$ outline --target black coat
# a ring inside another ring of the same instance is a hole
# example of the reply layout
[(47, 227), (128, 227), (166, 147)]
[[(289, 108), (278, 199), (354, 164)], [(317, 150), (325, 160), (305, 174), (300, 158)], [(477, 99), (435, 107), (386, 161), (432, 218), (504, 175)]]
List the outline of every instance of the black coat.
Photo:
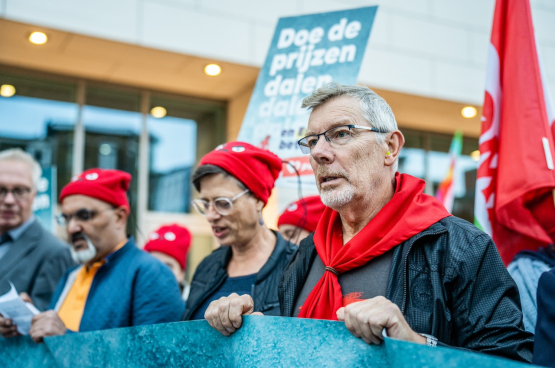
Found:
[(535, 339), (533, 363), (539, 365), (544, 366), (555, 367), (555, 268), (542, 274), (539, 281), (537, 293), (537, 300), (538, 312), (535, 333)]
[[(279, 315), (279, 304), (277, 292), (279, 280), (283, 271), (291, 259), (296, 253), (298, 247), (287, 241), (278, 233), (274, 232), (277, 237), (277, 241), (274, 249), (268, 260), (258, 273), (256, 281), (252, 288), (251, 295), (254, 301), (254, 311), (263, 313), (266, 315)], [(217, 249), (200, 263), (193, 277), (185, 311), (182, 318), (184, 321), (189, 320), (200, 306), (224, 283), (228, 276), (227, 271), (227, 267), (232, 255), (232, 249), (228, 246), (224, 246)]]
[[(531, 362), (534, 336), (524, 330), (519, 296), (517, 286), (503, 264), (494, 243), (490, 237), (469, 223), (456, 217), (447, 217), (399, 245), (394, 250), (386, 297), (398, 306), (409, 324), (414, 331), (435, 336), (441, 343), (521, 361)], [(317, 254), (312, 235), (302, 241), (297, 255), (286, 270), (280, 283), (279, 292), (282, 316), (292, 316), (294, 306), (306, 279), (310, 268)]]

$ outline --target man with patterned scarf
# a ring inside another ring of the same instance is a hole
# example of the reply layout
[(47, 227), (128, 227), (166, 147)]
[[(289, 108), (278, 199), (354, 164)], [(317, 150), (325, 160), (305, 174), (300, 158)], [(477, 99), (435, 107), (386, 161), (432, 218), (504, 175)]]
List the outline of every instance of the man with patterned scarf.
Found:
[[(366, 87), (329, 84), (317, 90), (303, 101), (303, 107), (311, 109), (306, 137), (299, 141), (300, 148), (310, 159), (322, 201), (327, 206), (314, 233), (302, 241), (297, 255), (283, 274), (279, 289), (282, 316), (344, 321), (348, 330), (368, 343), (380, 344), (383, 332), (394, 338), (432, 346), (444, 345), (467, 349), (527, 362), (532, 359), (533, 335), (525, 331), (517, 286), (505, 268), (491, 238), (468, 222), (450, 215), (439, 201), (423, 193), (425, 185), (423, 180), (397, 172), (397, 162), (404, 140), (389, 106), (383, 99)], [(241, 326), (241, 314), (252, 314), (252, 298), (233, 294), (214, 303), (206, 312), (206, 320), (227, 336)]]

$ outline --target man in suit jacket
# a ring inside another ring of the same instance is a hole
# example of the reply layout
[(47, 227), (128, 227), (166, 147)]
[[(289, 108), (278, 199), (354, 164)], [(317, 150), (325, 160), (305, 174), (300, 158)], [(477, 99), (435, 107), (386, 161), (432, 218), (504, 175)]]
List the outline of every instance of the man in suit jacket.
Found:
[(549, 367), (555, 367), (555, 278), (555, 267), (549, 271), (543, 273), (539, 280), (537, 295), (538, 315), (535, 332), (535, 340), (534, 347), (533, 364)]
[(13, 283), (18, 292), (24, 292), (28, 294), (36, 307), (40, 310), (45, 310), (48, 306), (53, 293), (58, 282), (66, 269), (74, 264), (71, 258), (69, 247), (60, 240), (42, 228), (32, 214), (32, 204), (37, 191), (37, 185), (41, 175), (41, 169), (39, 165), (30, 155), (19, 149), (10, 149), (0, 153), (0, 289), (4, 292), (10, 289), (9, 282)]

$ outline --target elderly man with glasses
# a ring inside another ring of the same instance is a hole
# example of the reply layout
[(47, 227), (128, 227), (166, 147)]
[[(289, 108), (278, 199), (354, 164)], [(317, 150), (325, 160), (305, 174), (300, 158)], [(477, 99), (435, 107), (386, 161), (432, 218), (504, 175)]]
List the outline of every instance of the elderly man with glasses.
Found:
[(91, 169), (84, 172), (64, 187), (60, 195), (61, 211), (57, 221), (66, 228), (72, 257), (79, 265), (68, 270), (62, 278), (55, 292), (50, 305), (51, 310), (36, 315), (33, 320), (30, 335), (37, 343), (47, 336), (61, 335), (71, 332), (80, 332), (178, 321), (183, 313), (184, 307), (178, 284), (170, 269), (149, 254), (138, 249), (132, 237), (128, 237), (126, 230), (130, 209), (126, 193), (132, 177), (127, 173), (116, 170)]
[[(64, 243), (42, 227), (33, 215), (32, 207), (33, 201), (36, 195), (42, 171), (40, 165), (27, 153), (19, 149), (11, 149), (0, 152), (0, 294), (7, 292), (10, 288), (12, 283), (18, 292), (27, 294), (39, 310), (45, 310), (48, 306), (56, 285), (68, 267), (73, 265), (68, 247)], [(0, 334), (7, 336), (17, 334), (16, 329), (11, 320), (5, 319), (0, 316)]]
[(203, 260), (197, 268), (192, 281), (186, 310), (182, 320), (205, 319), (205, 311), (222, 297), (233, 295), (249, 295), (252, 301), (252, 312), (261, 312), (267, 315), (279, 315), (278, 286), (279, 279), (289, 261), (296, 251), (296, 247), (287, 241), (278, 233), (267, 228), (262, 219), (262, 209), (267, 203), (282, 166), (281, 160), (272, 153), (242, 142), (230, 142), (217, 148), (202, 158), (192, 180), (199, 193), (199, 198), (192, 202), (196, 210), (207, 219), (217, 240), (221, 247)]
[[(380, 344), (384, 335), (429, 346), (447, 345), (528, 362), (532, 359), (533, 336), (524, 330), (517, 286), (505, 268), (491, 238), (468, 222), (451, 216), (439, 201), (423, 193), (425, 184), (422, 180), (397, 172), (397, 162), (404, 140), (389, 106), (383, 99), (366, 87), (329, 84), (317, 90), (303, 101), (303, 107), (311, 109), (306, 137), (298, 141), (302, 152), (309, 154), (322, 202), (327, 206), (314, 233), (301, 242), (298, 253), (284, 273), (280, 282), (279, 293), (282, 316), (344, 321), (348, 331), (368, 343)], [(241, 326), (241, 315), (252, 313), (252, 300), (249, 295), (234, 296), (215, 302), (206, 312), (208, 322), (226, 336)]]

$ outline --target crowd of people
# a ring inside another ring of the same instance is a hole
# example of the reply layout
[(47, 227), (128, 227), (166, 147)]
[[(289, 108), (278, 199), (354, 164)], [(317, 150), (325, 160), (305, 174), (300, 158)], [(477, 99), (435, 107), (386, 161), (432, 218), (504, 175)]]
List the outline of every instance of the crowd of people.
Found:
[[(42, 311), (34, 317), (29, 335), (37, 342), (48, 336), (140, 325), (204, 319), (226, 337), (241, 328), (242, 316), (252, 314), (342, 321), (352, 334), (370, 344), (379, 344), (387, 336), (430, 346), (449, 346), (526, 362), (555, 366), (555, 246), (518, 255), (507, 271), (491, 238), (473, 225), (449, 214), (440, 202), (424, 193), (425, 181), (397, 171), (398, 158), (405, 141), (389, 105), (369, 88), (329, 84), (320, 88), (302, 102), (310, 112), (306, 136), (298, 142), (301, 152), (309, 155), (319, 195), (300, 199), (288, 206), (277, 222), (279, 231), (271, 230), (261, 217), (282, 167), (282, 160), (274, 154), (244, 142), (230, 142), (220, 146), (202, 158), (191, 179), (199, 195), (191, 203), (198, 213), (206, 218), (220, 246), (199, 264), (189, 285), (184, 278), (192, 235), (186, 228), (177, 224), (166, 225), (151, 233), (142, 251), (126, 230), (131, 210), (126, 195), (132, 176), (119, 170), (89, 169), (64, 186), (59, 199), (61, 210), (56, 220), (66, 229), (69, 246), (42, 228), (31, 211), (42, 169), (30, 155), (16, 148), (0, 152), (0, 295), (11, 281), (22, 297)], [(0, 333), (7, 339), (18, 335), (17, 325), (0, 315)]]

